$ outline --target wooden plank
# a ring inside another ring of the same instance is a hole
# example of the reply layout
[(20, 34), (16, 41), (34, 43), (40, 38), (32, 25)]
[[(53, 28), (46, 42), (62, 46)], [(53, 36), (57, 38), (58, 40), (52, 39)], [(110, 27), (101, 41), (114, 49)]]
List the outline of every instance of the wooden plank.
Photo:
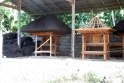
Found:
[(39, 45), (41, 46), (36, 49), (37, 50), (40, 48), (50, 40), (50, 38), (48, 39), (41, 45)]
[(97, 51), (85, 51), (81, 53), (84, 54), (103, 54), (101, 55), (106, 54), (109, 52)]
[[(104, 43), (89, 43), (85, 43), (86, 46), (104, 46), (104, 44)], [(105, 43), (106, 45), (110, 45), (107, 43)]]
[(33, 53), (50, 53), (50, 51), (36, 51)]
[(51, 32), (27, 32), (35, 36), (37, 35), (38, 36), (43, 36), (41, 37), (46, 36), (51, 36), (49, 35), (56, 36), (62, 36), (62, 34)]
[(3, 3), (1, 3), (0, 6), (8, 7), (9, 8), (16, 9), (17, 11), (18, 8), (16, 6), (10, 5)]
[(114, 52), (119, 52), (123, 53), (123, 50), (115, 50), (113, 51), (108, 51), (109, 53)]
[(123, 46), (123, 43), (119, 42), (121, 43), (110, 43), (110, 47), (115, 46)]

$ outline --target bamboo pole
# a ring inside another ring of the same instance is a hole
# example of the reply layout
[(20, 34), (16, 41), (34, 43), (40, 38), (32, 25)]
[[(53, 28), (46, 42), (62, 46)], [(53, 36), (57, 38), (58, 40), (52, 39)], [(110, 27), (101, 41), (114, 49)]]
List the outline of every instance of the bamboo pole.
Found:
[(91, 11), (91, 20), (93, 17), (93, 8)]
[(28, 23), (32, 22), (31, 21), (31, 15), (28, 15)]
[(113, 24), (115, 27), (115, 22), (114, 13), (113, 11), (111, 12)]
[(52, 55), (52, 36), (50, 34), (50, 58)]
[(35, 46), (35, 56), (37, 56), (37, 52), (36, 54), (37, 48), (37, 37), (36, 35)]
[(18, 41), (17, 42), (19, 47), (21, 47), (21, 29), (20, 31), (21, 25), (21, 18), (20, 20), (21, 16), (21, 0), (18, 0)]
[(75, 0), (73, 0), (72, 7), (72, 33), (71, 46), (71, 50), (72, 56), (74, 59), (74, 47), (75, 43), (74, 45), (75, 41)]

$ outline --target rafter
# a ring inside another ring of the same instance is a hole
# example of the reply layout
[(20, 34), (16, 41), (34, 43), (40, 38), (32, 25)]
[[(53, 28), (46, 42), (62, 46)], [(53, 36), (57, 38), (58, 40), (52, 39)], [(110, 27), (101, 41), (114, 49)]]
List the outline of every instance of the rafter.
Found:
[(22, 3), (23, 4), (35, 12), (38, 12), (32, 8), (24, 3), (25, 2), (21, 1)]
[[(117, 6), (123, 6), (124, 4), (119, 5), (117, 4), (113, 5), (111, 5), (101, 6), (97, 7), (99, 6), (93, 7), (93, 9), (97, 9), (95, 8), (99, 9), (112, 7)], [(61, 11), (58, 11), (54, 12), (46, 12), (40, 13), (32, 14), (30, 15), (34, 15), (47, 14), (54, 14), (61, 13)], [(88, 11), (92, 9), (91, 7), (86, 7), (88, 8), (82, 8), (86, 13), (87, 9)], [(70, 10), (67, 10), (63, 12), (67, 13), (70, 13), (72, 11)], [(79, 9), (75, 11), (78, 13), (80, 13), (80, 9)], [(104, 10), (97, 10), (99, 11), (95, 10), (95, 12), (102, 11)]]
[(95, 11), (95, 8), (94, 10), (93, 6), (89, 0), (86, 0), (89, 5), (91, 8), (92, 9)]
[(49, 7), (44, 4), (41, 0), (38, 0), (39, 2), (40, 3), (44, 6), (51, 11), (52, 11)]
[(78, 7), (84, 12), (85, 12), (80, 5), (76, 2), (75, 2)]
[(66, 14), (57, 6), (50, 0), (49, 0), (55, 7), (63, 13)]
[(65, 5), (69, 8), (68, 4), (63, 0), (62, 0)]
[[(102, 2), (104, 6), (106, 6), (103, 0), (100, 1)], [(105, 9), (108, 11), (108, 8)]]
[(9, 7), (7, 8), (19, 9), (15, 6), (10, 5), (2, 3), (1, 3), (0, 6)]
[(32, 1), (36, 6), (40, 7), (41, 11), (44, 11), (41, 7), (34, 2), (35, 1), (29, 0)]
[[(121, 4), (119, 0), (117, 0), (118, 4), (120, 5)], [(121, 5), (120, 8), (121, 9), (122, 9)]]
[(87, 0), (88, 3), (91, 8), (93, 6), (89, 0)]

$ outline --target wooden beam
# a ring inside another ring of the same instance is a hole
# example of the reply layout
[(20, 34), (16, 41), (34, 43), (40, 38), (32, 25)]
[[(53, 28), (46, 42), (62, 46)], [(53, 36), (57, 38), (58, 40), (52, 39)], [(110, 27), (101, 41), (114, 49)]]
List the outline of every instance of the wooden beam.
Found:
[(103, 34), (103, 39), (104, 45), (103, 49), (105, 54), (104, 55), (104, 60), (108, 59), (107, 58), (107, 51), (106, 38), (106, 34)]
[(50, 38), (48, 39), (41, 45), (35, 50), (37, 51), (38, 50), (45, 44), (49, 41), (50, 41)]
[(78, 7), (84, 12), (85, 12), (81, 6), (76, 2), (75, 2)]
[(85, 45), (84, 40), (85, 42), (84, 38), (85, 40), (84, 35), (83, 33), (82, 36), (82, 59), (85, 59), (85, 54), (84, 53), (85, 49)]
[(2, 6), (14, 9), (19, 9), (15, 6), (10, 5), (3, 3), (1, 3), (0, 6)]
[(52, 11), (49, 7), (44, 4), (41, 0), (38, 0), (40, 4), (41, 4), (45, 7), (51, 11)]
[(93, 11), (94, 10), (95, 10), (93, 7), (93, 6), (89, 0), (86, 0), (89, 5)]
[[(101, 8), (109, 8), (109, 7), (115, 7), (115, 6), (123, 6), (124, 4), (120, 4), (121, 5), (115, 4), (115, 5), (97, 6), (97, 7), (92, 7), (92, 8), (91, 7), (82, 8), (86, 13), (87, 11), (91, 11), (91, 9), (101, 9)], [(30, 15), (40, 15), (40, 14), (56, 14), (56, 13), (61, 13), (61, 11), (56, 11), (56, 12), (43, 12), (43, 13), (35, 13), (35, 14), (30, 14)], [(66, 10), (66, 11), (64, 11), (65, 13), (70, 13), (71, 12), (71, 10)], [(80, 13), (81, 10), (79, 9), (76, 10), (76, 13)], [(99, 10), (97, 11), (97, 10), (94, 10), (94, 12), (98, 12), (98, 11), (104, 11), (104, 10)], [(117, 9), (111, 9), (111, 10), (117, 10), (118, 8)], [(106, 10), (105, 10), (106, 11)], [(109, 10), (108, 11), (109, 11)]]
[(68, 4), (63, 0), (62, 0), (65, 5), (69, 8)]
[(57, 6), (50, 0), (49, 0), (54, 6), (64, 14), (66, 14)]
[[(117, 0), (118, 4), (120, 5), (121, 4), (119, 0)], [(121, 9), (122, 9), (121, 5), (120, 8)]]
[[(101, 0), (102, 4), (105, 6), (106, 6), (103, 0)], [(108, 8), (105, 7), (107, 11), (108, 11)]]

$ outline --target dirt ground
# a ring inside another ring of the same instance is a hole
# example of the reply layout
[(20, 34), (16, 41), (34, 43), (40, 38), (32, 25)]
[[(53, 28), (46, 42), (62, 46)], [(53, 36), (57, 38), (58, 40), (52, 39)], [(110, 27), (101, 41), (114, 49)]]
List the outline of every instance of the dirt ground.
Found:
[[(124, 78), (124, 60), (122, 59), (112, 59), (105, 61), (104, 61), (101, 59), (87, 59), (83, 60), (80, 58), (61, 57), (54, 57), (44, 56), (40, 56), (34, 57), (36, 56), (32, 56), (28, 57), (10, 58), (2, 58), (2, 60), (0, 62), (0, 83), (52, 83), (49, 81), (59, 78), (63, 77), (68, 78), (69, 78), (72, 76), (76, 75), (76, 77), (83, 79), (84, 75), (89, 74), (87, 73), (92, 72), (97, 75), (101, 79), (105, 78), (106, 81), (108, 81), (108, 83), (122, 83), (122, 81)], [(71, 82), (74, 83), (80, 83), (78, 82)], [(84, 82), (79, 82), (82, 83)]]

